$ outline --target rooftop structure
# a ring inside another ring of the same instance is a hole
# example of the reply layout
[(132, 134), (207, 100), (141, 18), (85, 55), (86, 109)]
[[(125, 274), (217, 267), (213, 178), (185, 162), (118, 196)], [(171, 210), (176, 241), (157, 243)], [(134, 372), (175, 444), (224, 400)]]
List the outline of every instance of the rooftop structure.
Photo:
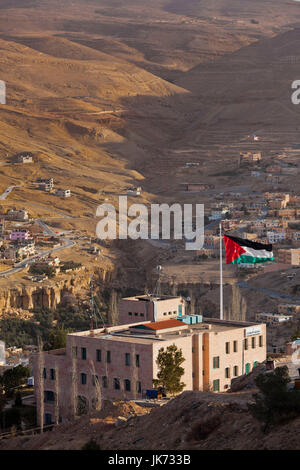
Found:
[(154, 294), (135, 296), (121, 299), (119, 314), (119, 324), (126, 324), (139, 321), (141, 322), (148, 321), (157, 321), (180, 317), (185, 314), (185, 303), (182, 297), (178, 296), (158, 296)]

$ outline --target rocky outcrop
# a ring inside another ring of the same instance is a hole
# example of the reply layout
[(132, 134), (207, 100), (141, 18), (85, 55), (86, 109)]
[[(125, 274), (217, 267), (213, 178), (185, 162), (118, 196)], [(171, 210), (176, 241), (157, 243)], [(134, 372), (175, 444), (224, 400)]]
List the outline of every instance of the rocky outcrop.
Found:
[[(90, 279), (89, 273), (84, 271), (70, 274), (64, 279), (49, 281), (48, 286), (29, 284), (17, 285), (13, 288), (0, 288), (0, 317), (9, 312), (17, 309), (26, 311), (44, 308), (55, 309), (60, 305), (66, 295), (81, 296), (86, 296), (88, 292)], [(111, 273), (101, 269), (94, 273), (94, 279), (97, 283), (101, 282), (106, 283), (111, 281)]]

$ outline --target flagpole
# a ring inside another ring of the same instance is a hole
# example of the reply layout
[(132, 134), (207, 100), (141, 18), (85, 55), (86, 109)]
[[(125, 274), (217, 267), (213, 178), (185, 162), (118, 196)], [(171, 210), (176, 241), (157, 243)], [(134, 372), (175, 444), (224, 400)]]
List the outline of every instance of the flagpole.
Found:
[(221, 220), (219, 224), (220, 238), (220, 320), (223, 320), (223, 265), (222, 246), (222, 224)]

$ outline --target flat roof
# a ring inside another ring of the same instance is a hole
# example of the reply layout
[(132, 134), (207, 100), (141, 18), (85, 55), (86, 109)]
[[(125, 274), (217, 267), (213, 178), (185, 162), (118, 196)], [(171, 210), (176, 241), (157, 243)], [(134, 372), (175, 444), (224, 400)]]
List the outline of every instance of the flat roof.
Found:
[(184, 322), (174, 319), (169, 319), (169, 320), (147, 323), (146, 325), (142, 324), (143, 325), (137, 325), (132, 328), (141, 329), (160, 330), (168, 329), (173, 328), (185, 326), (187, 326)]
[[(67, 336), (74, 336), (125, 342), (129, 343), (133, 342), (137, 344), (147, 344), (162, 341), (166, 341), (174, 339), (189, 336), (194, 333), (215, 332), (215, 333), (246, 328), (253, 326), (261, 326), (260, 322), (245, 322), (222, 320), (214, 318), (204, 318), (204, 322), (190, 325), (177, 320), (168, 320), (160, 322), (147, 322), (124, 325), (90, 331), (91, 330), (75, 333), (71, 333)], [(158, 330), (157, 336), (152, 333)], [(157, 323), (157, 327), (153, 327), (153, 323)], [(160, 330), (166, 330), (161, 333)]]
[(135, 296), (122, 298), (122, 300), (142, 301), (149, 301), (147, 302), (154, 301), (160, 301), (174, 299), (181, 299), (181, 297), (179, 296), (168, 296), (166, 295), (158, 296), (154, 294), (142, 294), (144, 295), (139, 295)]

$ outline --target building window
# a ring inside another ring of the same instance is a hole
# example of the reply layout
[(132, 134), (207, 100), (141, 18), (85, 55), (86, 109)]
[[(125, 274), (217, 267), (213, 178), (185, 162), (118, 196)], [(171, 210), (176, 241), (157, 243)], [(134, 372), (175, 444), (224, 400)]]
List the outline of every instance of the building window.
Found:
[(226, 379), (230, 378), (230, 368), (228, 367), (226, 368), (225, 369), (225, 378), (228, 378)]
[(219, 368), (219, 356), (215, 357), (213, 357), (213, 369), (215, 369)]
[(82, 360), (86, 360), (86, 348), (81, 348), (81, 358)]
[(230, 352), (230, 343), (228, 342), (226, 342), (225, 346), (226, 354), (229, 354)]
[(101, 362), (101, 351), (102, 350), (98, 349), (96, 351), (96, 358), (97, 362)]
[(172, 312), (168, 312), (168, 315), (172, 315)]
[(140, 367), (140, 355), (136, 355), (136, 367)]
[(254, 361), (253, 367), (256, 367), (258, 365), (258, 361)]
[(118, 378), (114, 378), (114, 389), (116, 390), (120, 390), (120, 380)]
[(215, 380), (213, 382), (213, 391), (215, 392), (219, 392), (220, 387), (220, 383), (219, 379)]
[(233, 351), (236, 352), (237, 352), (238, 348), (238, 343), (235, 339), (235, 341), (233, 341)]
[(44, 401), (47, 402), (54, 402), (55, 400), (55, 395), (53, 391), (45, 391), (44, 394)]
[(244, 342), (244, 349), (247, 350), (248, 350), (248, 339), (245, 339)]
[(236, 378), (238, 375), (238, 366), (234, 366), (233, 370), (233, 374)]
[(162, 314), (165, 316), (168, 314), (165, 312)]
[(43, 378), (46, 379), (47, 379), (47, 372), (46, 368), (43, 368)]
[(86, 385), (87, 381), (87, 375), (85, 373), (81, 373), (80, 375), (81, 379), (81, 383), (82, 385)]
[(259, 347), (262, 347), (263, 345), (263, 337), (261, 336), (259, 336)]
[(246, 363), (245, 368), (245, 372), (246, 374), (250, 373), (251, 368), (251, 364), (250, 363)]
[(131, 390), (131, 384), (130, 380), (126, 379), (124, 381), (125, 391), (130, 392)]
[(108, 351), (106, 353), (106, 359), (107, 363), (111, 363), (111, 353), (112, 352)]
[(136, 389), (137, 393), (142, 393), (142, 386), (140, 381), (137, 381), (136, 384)]
[(108, 388), (108, 380), (107, 376), (103, 376), (102, 379), (102, 384), (103, 388)]
[(55, 380), (55, 369), (50, 369), (50, 378), (51, 380)]
[(129, 353), (125, 353), (125, 364), (126, 366), (130, 366), (130, 355)]
[(140, 316), (143, 317), (144, 317), (144, 313), (141, 313)]
[(136, 311), (134, 315), (137, 316), (138, 316), (138, 313)]
[(93, 386), (99, 385), (99, 380), (98, 375), (92, 375), (92, 382)]
[(252, 337), (251, 341), (252, 345), (252, 349), (253, 349), (257, 346), (256, 345), (255, 337)]
[(128, 312), (128, 315), (131, 316), (132, 316), (132, 312)]

